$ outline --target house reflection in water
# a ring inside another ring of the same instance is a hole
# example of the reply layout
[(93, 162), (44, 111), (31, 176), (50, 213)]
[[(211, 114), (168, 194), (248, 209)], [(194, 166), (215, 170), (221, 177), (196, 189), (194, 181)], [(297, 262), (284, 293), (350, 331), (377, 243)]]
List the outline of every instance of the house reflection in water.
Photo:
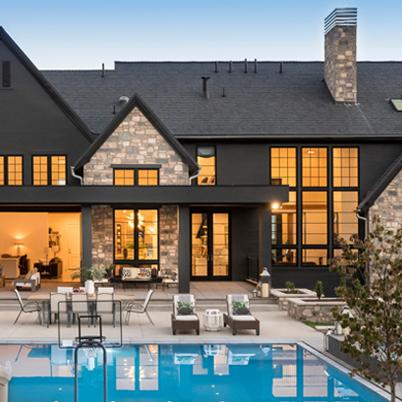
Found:
[[(108, 349), (108, 399), (121, 402), (134, 400), (171, 401), (199, 401), (201, 395), (205, 400), (232, 401), (371, 401), (360, 396), (363, 389), (359, 384), (298, 345), (280, 344), (252, 345), (188, 345), (184, 344), (170, 345), (151, 345), (129, 345), (115, 349)], [(10, 402), (23, 402), (26, 390), (30, 389), (29, 402), (49, 401), (68, 402), (72, 399), (74, 374), (73, 353), (72, 349), (60, 349), (55, 345), (0, 345), (0, 364), (11, 360), (14, 375), (10, 388)], [(99, 351), (89, 349), (79, 353), (79, 383), (80, 401), (96, 401), (102, 399), (102, 355)]]

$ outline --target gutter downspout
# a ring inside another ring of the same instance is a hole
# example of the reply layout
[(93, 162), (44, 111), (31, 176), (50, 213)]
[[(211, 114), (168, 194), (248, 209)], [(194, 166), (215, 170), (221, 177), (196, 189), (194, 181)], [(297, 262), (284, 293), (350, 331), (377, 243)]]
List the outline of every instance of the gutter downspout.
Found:
[(365, 230), (364, 236), (364, 240), (366, 240), (368, 235), (369, 225), (368, 218), (360, 214), (361, 212), (361, 210), (359, 208), (356, 212), (356, 217), (360, 220), (364, 221), (364, 232)]
[(70, 167), (71, 174), (72, 176), (80, 181), (80, 184), (82, 187), (83, 183), (83, 177), (76, 174), (75, 171), (75, 167), (73, 166)]
[(196, 179), (199, 175), (201, 171), (201, 168), (198, 168), (195, 174), (189, 177), (190, 185), (192, 181), (192, 180)]

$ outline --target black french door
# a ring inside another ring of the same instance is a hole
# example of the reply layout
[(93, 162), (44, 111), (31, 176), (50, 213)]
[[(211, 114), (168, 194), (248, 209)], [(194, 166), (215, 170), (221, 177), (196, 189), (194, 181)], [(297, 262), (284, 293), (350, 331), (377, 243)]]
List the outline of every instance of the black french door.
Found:
[(191, 249), (192, 255), (191, 280), (230, 280), (230, 217), (228, 212), (202, 211), (193, 211), (191, 215)]

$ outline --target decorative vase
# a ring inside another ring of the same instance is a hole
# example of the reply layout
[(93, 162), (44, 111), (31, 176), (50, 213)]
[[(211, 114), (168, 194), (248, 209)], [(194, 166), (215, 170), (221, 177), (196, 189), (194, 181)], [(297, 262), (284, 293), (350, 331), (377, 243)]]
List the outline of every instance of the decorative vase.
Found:
[(85, 292), (90, 295), (94, 294), (95, 292), (95, 285), (93, 280), (89, 280), (85, 281)]

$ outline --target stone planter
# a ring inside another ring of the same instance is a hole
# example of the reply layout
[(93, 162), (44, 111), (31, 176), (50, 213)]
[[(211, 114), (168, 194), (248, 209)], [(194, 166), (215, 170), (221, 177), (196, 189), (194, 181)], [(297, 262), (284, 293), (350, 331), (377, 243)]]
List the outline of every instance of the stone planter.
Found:
[(300, 288), (294, 289), (298, 292), (296, 293), (286, 293), (287, 289), (283, 288), (278, 288), (280, 289), (272, 289), (270, 293), (271, 295), (272, 296), (278, 299), (278, 305), (280, 310), (287, 310), (288, 306), (288, 299), (293, 298), (315, 298), (317, 297), (316, 292), (310, 290), (305, 288)]
[(288, 301), (288, 315), (291, 317), (301, 321), (311, 321), (322, 324), (334, 322), (334, 320), (332, 312), (334, 308), (341, 309), (347, 304), (342, 299), (336, 298), (323, 298), (320, 300), (317, 298), (290, 298)]

